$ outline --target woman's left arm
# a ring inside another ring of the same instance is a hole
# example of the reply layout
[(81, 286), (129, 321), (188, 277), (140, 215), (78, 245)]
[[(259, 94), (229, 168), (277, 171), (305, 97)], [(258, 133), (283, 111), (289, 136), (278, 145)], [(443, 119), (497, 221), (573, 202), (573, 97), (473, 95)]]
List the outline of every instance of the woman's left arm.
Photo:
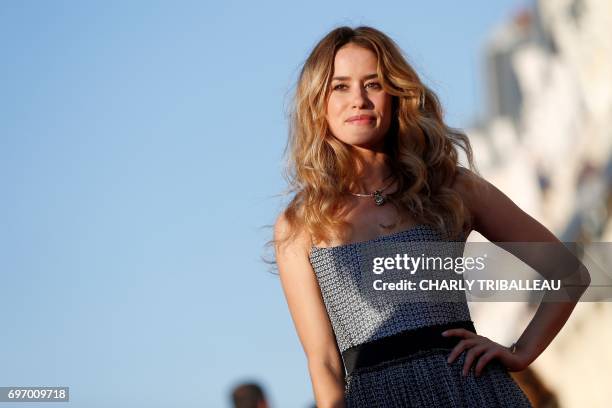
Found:
[(533, 318), (515, 344), (514, 350), (500, 345), (484, 337), (463, 329), (452, 329), (445, 332), (445, 336), (458, 336), (463, 338), (449, 355), (448, 362), (454, 361), (463, 351), (467, 350), (463, 372), (465, 376), (476, 359), (475, 376), (479, 376), (487, 363), (494, 359), (498, 359), (511, 371), (519, 371), (528, 367), (546, 348), (565, 324), (580, 297), (590, 283), (590, 276), (584, 265), (572, 255), (552, 233), (536, 220), (523, 211), (502, 192), (484, 179), (478, 177), (479, 187), (476, 191), (468, 188), (465, 179), (465, 174), (461, 174), (455, 185), (462, 196), (472, 216), (473, 228), (490, 241), (509, 251), (541, 273), (552, 269), (551, 263), (559, 264), (559, 259), (553, 260), (537, 253), (538, 249), (528, 250), (529, 245), (503, 245), (503, 243), (549, 243), (560, 254), (565, 257), (571, 257), (576, 269), (561, 279), (563, 285), (574, 288), (570, 300), (559, 301), (550, 297), (550, 293), (545, 294)]

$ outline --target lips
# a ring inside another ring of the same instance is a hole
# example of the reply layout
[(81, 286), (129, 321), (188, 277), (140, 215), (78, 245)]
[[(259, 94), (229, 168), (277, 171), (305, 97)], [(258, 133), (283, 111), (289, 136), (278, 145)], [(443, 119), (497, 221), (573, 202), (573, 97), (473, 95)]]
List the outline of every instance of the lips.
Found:
[(375, 120), (375, 117), (371, 115), (355, 115), (357, 116), (353, 116), (346, 120), (346, 122), (356, 122), (354, 121), (366, 122)]

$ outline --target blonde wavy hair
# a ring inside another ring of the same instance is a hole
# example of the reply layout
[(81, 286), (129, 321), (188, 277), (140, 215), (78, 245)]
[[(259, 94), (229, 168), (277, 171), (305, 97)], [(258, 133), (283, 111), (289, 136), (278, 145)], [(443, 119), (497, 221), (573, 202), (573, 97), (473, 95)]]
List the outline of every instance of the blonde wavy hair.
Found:
[[(335, 138), (330, 131), (325, 116), (327, 102), (331, 89), (335, 55), (340, 48), (351, 43), (371, 51), (378, 57), (377, 74), (385, 92), (392, 96), (392, 122), (385, 140), (386, 159), (398, 183), (396, 191), (388, 196), (390, 202), (398, 209), (398, 223), (404, 222), (408, 212), (417, 223), (432, 225), (452, 238), (467, 231), (471, 224), (466, 208), (459, 194), (451, 188), (456, 176), (462, 169), (458, 163), (458, 148), (464, 150), (470, 169), (475, 171), (471, 146), (465, 134), (444, 124), (442, 111), (437, 95), (423, 84), (394, 41), (380, 31), (365, 25), (356, 28), (340, 27), (328, 33), (314, 48), (301, 69), (290, 111), (289, 140), (284, 154), (288, 155), (285, 176), (289, 186), (288, 192), (295, 194), (283, 212), (289, 225), (289, 233), (282, 240), (291, 239), (299, 230), (306, 229), (313, 242), (326, 241), (334, 235), (345, 236), (351, 227), (341, 216), (347, 193), (355, 183), (355, 166), (359, 156), (354, 154), (351, 146)], [(475, 173), (464, 172), (468, 179), (475, 182)]]

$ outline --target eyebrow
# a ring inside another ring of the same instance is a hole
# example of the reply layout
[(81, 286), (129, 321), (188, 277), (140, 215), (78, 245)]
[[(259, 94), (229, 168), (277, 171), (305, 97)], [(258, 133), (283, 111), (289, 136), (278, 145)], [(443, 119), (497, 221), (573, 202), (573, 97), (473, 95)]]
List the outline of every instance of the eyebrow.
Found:
[[(351, 78), (347, 76), (335, 76), (337, 77), (333, 77), (332, 80), (340, 80), (340, 81), (344, 80), (348, 80)], [(362, 78), (365, 80), (372, 79), (372, 78), (376, 78), (379, 76), (375, 73), (371, 74), (369, 74)]]

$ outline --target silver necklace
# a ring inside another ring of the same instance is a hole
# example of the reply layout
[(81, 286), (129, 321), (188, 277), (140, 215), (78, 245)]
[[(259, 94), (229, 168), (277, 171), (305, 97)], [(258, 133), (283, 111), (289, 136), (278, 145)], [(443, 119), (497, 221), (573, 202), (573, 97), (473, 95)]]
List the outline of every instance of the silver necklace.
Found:
[(358, 197), (373, 197), (374, 201), (377, 206), (380, 206), (386, 203), (386, 196), (382, 193), (393, 183), (394, 179), (392, 179), (386, 186), (371, 193), (367, 194), (353, 193), (354, 192), (349, 193), (351, 194)]

